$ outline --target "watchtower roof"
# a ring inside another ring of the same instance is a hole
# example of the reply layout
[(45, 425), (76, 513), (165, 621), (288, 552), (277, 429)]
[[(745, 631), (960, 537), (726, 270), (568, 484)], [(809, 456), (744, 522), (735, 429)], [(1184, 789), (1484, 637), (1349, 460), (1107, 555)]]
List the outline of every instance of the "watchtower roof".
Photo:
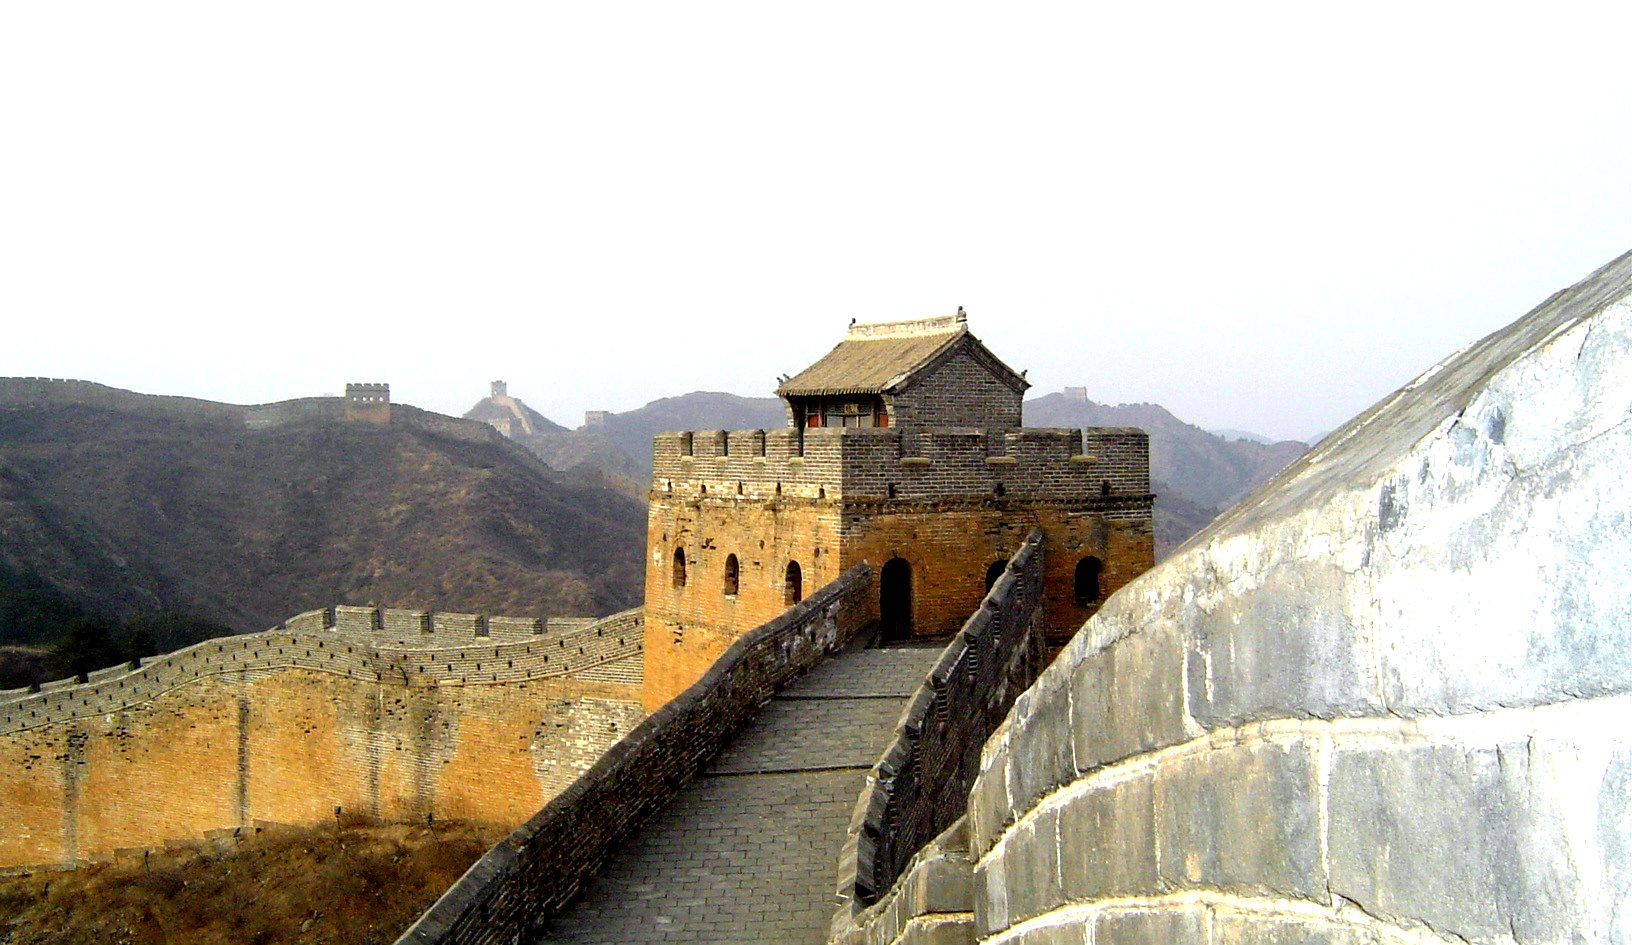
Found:
[(904, 321), (852, 324), (843, 339), (833, 350), (803, 371), (782, 383), (775, 392), (779, 396), (832, 396), (895, 393), (910, 386), (917, 377), (959, 348), (970, 345), (978, 358), (1017, 391), (1029, 386), (1018, 373), (1007, 367), (968, 331), (966, 317), (961, 308), (956, 315)]

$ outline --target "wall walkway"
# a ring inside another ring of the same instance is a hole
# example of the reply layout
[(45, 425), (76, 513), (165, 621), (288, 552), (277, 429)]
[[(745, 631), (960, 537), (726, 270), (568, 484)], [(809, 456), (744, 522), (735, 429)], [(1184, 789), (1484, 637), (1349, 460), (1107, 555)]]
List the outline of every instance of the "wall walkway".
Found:
[(833, 864), (857, 796), (910, 697), (941, 653), (936, 646), (893, 649), (852, 649), (823, 664), (767, 704), (726, 751), (627, 846), (610, 858), (597, 878), (542, 933), (541, 943), (587, 945), (658, 941), (714, 945), (778, 943), (816, 945), (826, 940), (831, 914)]

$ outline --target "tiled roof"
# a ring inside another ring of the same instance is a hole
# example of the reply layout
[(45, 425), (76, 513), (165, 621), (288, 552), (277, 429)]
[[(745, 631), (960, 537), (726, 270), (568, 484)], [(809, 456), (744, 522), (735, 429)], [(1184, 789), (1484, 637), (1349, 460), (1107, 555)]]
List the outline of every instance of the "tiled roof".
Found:
[(775, 392), (779, 395), (823, 395), (878, 394), (897, 385), (969, 335), (967, 329), (960, 325), (948, 331), (873, 337), (851, 335), (814, 364), (782, 384)]

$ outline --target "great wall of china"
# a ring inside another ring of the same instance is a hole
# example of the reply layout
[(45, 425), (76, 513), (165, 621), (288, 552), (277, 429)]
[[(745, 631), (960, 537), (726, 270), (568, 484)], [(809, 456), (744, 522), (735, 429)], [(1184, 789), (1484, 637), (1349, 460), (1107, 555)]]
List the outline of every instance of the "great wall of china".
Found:
[(551, 620), (339, 606), (301, 614), (270, 631), (212, 640), (152, 659), (26, 690), (0, 692), (0, 795), (9, 814), (0, 825), (0, 866), (72, 864), (260, 822), (311, 824), (333, 817), (337, 808), (389, 819), (468, 818), (499, 823), (519, 822), (568, 784), (640, 719), (640, 611), (632, 610), (597, 621)]
[[(1513, 325), (1454, 355), (1349, 424), (1101, 606), (1030, 688), (1046, 553), (1040, 538), (1012, 558), (910, 704), (854, 809), (848, 845), (815, 868), (839, 875), (834, 945), (1130, 945), (1295, 942), (1325, 945), (1531, 945), (1632, 941), (1632, 726), (1632, 502), (1623, 477), (1632, 448), (1632, 253), (1555, 296)], [(257, 711), (294, 736), (263, 755), (300, 767), (303, 726), (340, 713), (335, 687), (361, 685), (359, 744), (325, 736), (332, 757), (358, 760), (348, 801), (398, 815), (421, 813), (429, 800), (455, 810), (504, 793), (539, 714), (471, 727), (504, 711), (467, 711), (460, 697), (547, 685), (554, 677), (499, 681), (499, 650), (550, 642), (487, 643), (437, 664), (439, 649), (375, 645), (352, 672), (322, 672), (332, 652), (292, 640), (344, 639), (353, 629), (261, 634), (289, 668), (218, 667), (194, 647), (193, 681), (132, 709), (79, 719), (71, 705), (118, 675), (8, 701), (0, 718), (21, 719), (22, 703), (52, 698), (63, 719), (31, 728), (13, 721), (1, 767), (32, 787), (7, 804), (38, 803), (34, 831), (58, 838), (49, 859), (79, 858), (99, 826), (84, 800), (103, 788), (92, 771), (138, 748), (113, 727), (127, 710), (175, 719), (171, 740), (185, 748), (189, 731), (209, 731), (209, 743), (175, 764), (218, 763), (192, 781), (168, 767), (124, 788), (124, 800), (158, 817), (210, 783), (233, 786), (215, 809), (233, 823), (270, 787), (300, 819), (332, 817), (328, 804), (300, 806), (323, 772), (292, 772), (287, 783), (256, 757)], [(531, 943), (620, 847), (694, 779), (775, 692), (846, 644), (879, 614), (875, 572), (859, 564), (730, 644), (703, 676), (637, 725), (484, 857), (400, 941), (417, 945)], [(435, 618), (336, 611), (333, 622), (405, 643)], [(454, 765), (448, 746), (493, 766), (469, 792), (427, 773)], [(441, 709), (484, 736), (437, 732)], [(698, 889), (692, 876), (685, 896), (737, 896), (738, 889)], [(667, 941), (719, 941), (685, 936), (665, 925)], [(640, 895), (666, 896), (658, 877)]]

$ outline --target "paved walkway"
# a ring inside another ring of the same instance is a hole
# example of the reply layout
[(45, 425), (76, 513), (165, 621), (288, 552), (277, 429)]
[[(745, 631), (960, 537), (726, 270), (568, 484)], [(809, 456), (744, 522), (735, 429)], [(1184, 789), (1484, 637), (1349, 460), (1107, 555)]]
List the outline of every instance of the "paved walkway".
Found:
[(612, 856), (599, 876), (552, 924), (540, 941), (543, 945), (655, 945), (659, 943), (707, 943), (711, 945), (822, 945), (831, 921), (839, 851), (866, 774), (887, 745), (902, 710), (941, 652), (939, 646), (850, 650), (828, 660), (769, 702), (718, 759), (623, 849)]

